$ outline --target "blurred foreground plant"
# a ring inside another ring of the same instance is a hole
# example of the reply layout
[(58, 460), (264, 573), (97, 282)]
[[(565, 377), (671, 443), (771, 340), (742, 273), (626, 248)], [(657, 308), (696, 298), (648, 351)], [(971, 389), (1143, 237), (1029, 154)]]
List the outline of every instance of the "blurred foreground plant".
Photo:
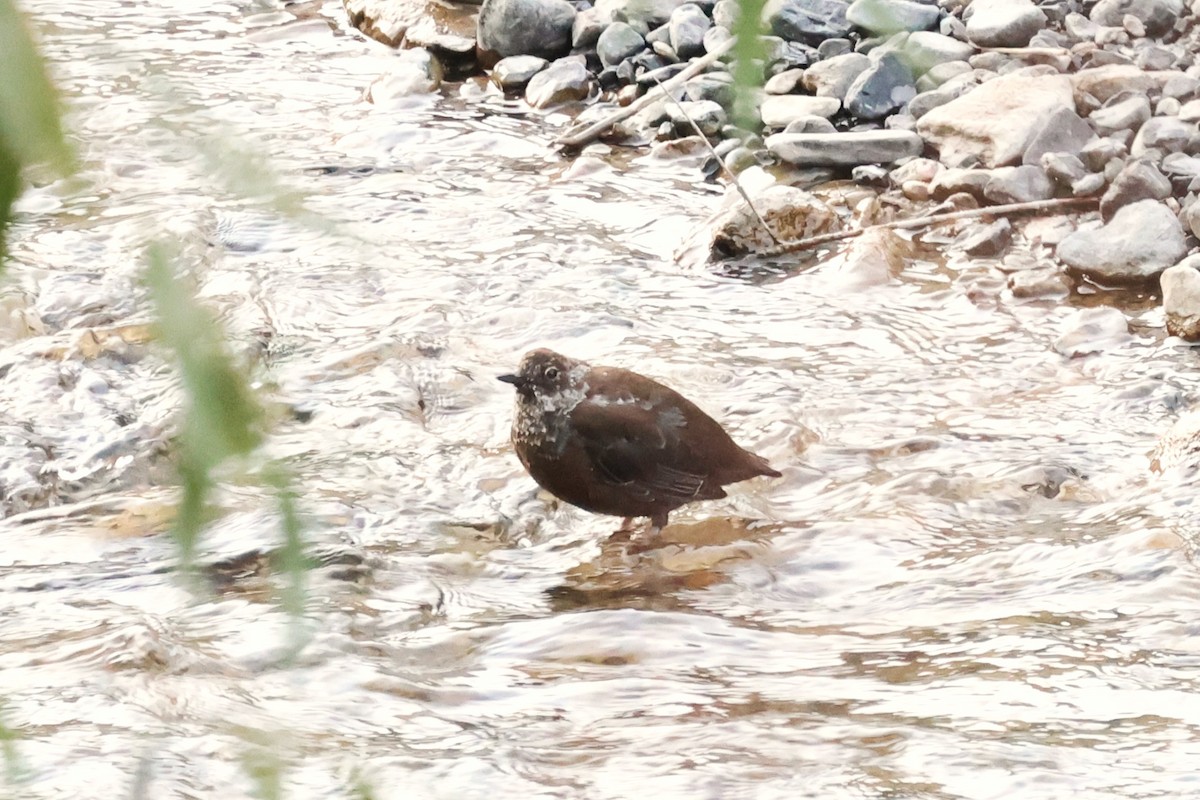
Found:
[[(173, 269), (171, 254), (162, 243), (150, 247), (145, 277), (158, 319), (158, 336), (175, 354), (188, 404), (179, 439), (178, 464), (182, 495), (173, 533), (178, 544), (183, 572), (195, 578), (195, 555), (202, 529), (209, 517), (208, 506), (215, 483), (214, 472), (229, 460), (248, 457), (262, 444), (264, 411), (242, 370), (238, 368), (227, 349), (221, 329), (211, 313), (197, 302), (192, 291)], [(282, 465), (271, 461), (262, 470), (262, 479), (275, 495), (283, 536), (278, 562), (289, 579), (280, 603), (293, 619), (290, 653), (296, 652), (306, 640), (303, 622), (306, 565), (301, 525), (290, 478)]]
[(46, 163), (64, 176), (73, 169), (74, 153), (62, 133), (58, 94), (47, 76), (43, 62), (34, 44), (28, 28), (11, 0), (0, 0), (0, 274), (3, 274), (6, 251), (6, 231), (11, 219), (12, 207), (21, 190), (21, 169), (29, 165)]

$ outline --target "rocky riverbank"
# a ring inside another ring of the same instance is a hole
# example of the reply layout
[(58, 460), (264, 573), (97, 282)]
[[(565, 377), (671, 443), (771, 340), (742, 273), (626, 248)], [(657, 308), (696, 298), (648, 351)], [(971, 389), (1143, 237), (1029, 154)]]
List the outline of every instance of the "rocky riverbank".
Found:
[[(1189, 338), (1200, 337), (1200, 203), (1200, 62), (1200, 3), (1181, 0), (1059, 0), (1037, 3), (1027, 0), (772, 0), (766, 7), (764, 85), (757, 105), (762, 134), (731, 123), (734, 86), (726, 51), (739, 13), (736, 1), (626, 0), (493, 0), (438, 15), (409, 0), (345, 0), (352, 22), (389, 43), (415, 48), (382, 83), (406, 91), (433, 91), (443, 74), (461, 76), (486, 69), (497, 92), (524, 99), (530, 108), (573, 112), (578, 123), (602, 121), (623, 106), (639, 103), (637, 112), (605, 128), (604, 142), (637, 147), (670, 140), (676, 149), (707, 136), (715, 148), (709, 169), (715, 177), (718, 157), (732, 174), (766, 168), (795, 192), (773, 194), (785, 217), (793, 203), (819, 209), (797, 226), (809, 234), (835, 229), (846, 215), (823, 207), (819, 186), (847, 175), (872, 191), (870, 221), (949, 210), (1067, 198), (1095, 198), (1095, 209), (1072, 224), (1026, 226), (1003, 217), (965, 225), (949, 246), (975, 256), (1001, 256), (1016, 236), (1052, 251), (1060, 267), (1053, 276), (1013, 276), (1014, 291), (1057, 291), (1072, 280), (1124, 286), (1162, 280), (1168, 330)], [(674, 99), (639, 100), (702, 58), (713, 62), (671, 90)], [(731, 245), (714, 234), (710, 255), (755, 249), (753, 234)]]

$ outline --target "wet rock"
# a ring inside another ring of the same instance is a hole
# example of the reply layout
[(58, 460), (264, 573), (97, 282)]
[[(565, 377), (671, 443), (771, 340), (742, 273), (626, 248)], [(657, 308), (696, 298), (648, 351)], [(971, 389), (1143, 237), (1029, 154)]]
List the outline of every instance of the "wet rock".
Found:
[(1063, 355), (1073, 358), (1100, 352), (1123, 344), (1130, 339), (1128, 321), (1120, 310), (1109, 307), (1093, 307), (1079, 310), (1066, 321), (1059, 336), (1054, 343), (1055, 350)]
[(890, 34), (899, 31), (917, 31), (928, 30), (936, 25), (940, 16), (940, 11), (937, 6), (912, 0), (854, 0), (847, 9), (846, 18), (851, 24), (875, 34)]
[(668, 104), (667, 111), (670, 120), (674, 125), (676, 130), (687, 135), (694, 133), (692, 122), (706, 136), (712, 137), (718, 134), (727, 121), (725, 112), (721, 105), (712, 101), (682, 101), (678, 104)]
[(565, 0), (484, 0), (479, 15), (477, 36), (480, 49), (493, 54), (498, 58), (516, 55), (534, 55), (550, 59), (564, 55), (570, 48), (574, 21), (576, 14), (575, 8)]
[(826, 118), (810, 115), (797, 118), (788, 123), (783, 132), (787, 133), (810, 134), (837, 134), (836, 127)]
[(1069, 293), (1070, 287), (1070, 282), (1059, 270), (1052, 268), (1038, 268), (1018, 271), (1010, 275), (1008, 279), (1008, 286), (1014, 297), (1024, 299), (1063, 296)]
[(829, 38), (821, 42), (818, 46), (818, 55), (821, 60), (826, 60), (838, 56), (847, 54), (853, 52), (853, 45), (848, 39), (842, 38)]
[(1107, 182), (1103, 173), (1093, 173), (1084, 176), (1071, 184), (1071, 191), (1074, 197), (1089, 197), (1101, 193), (1105, 188)]
[(597, 0), (595, 6), (601, 15), (611, 20), (630, 23), (636, 27), (645, 26), (643, 30), (648, 31), (668, 23), (671, 15), (676, 9), (691, 0)]
[(1163, 96), (1184, 101), (1195, 96), (1200, 89), (1200, 79), (1186, 74), (1177, 72), (1163, 82), (1161, 91)]
[(944, 169), (940, 163), (932, 159), (918, 157), (910, 160), (892, 170), (889, 174), (889, 179), (895, 187), (913, 181), (929, 183)]
[(1200, 176), (1200, 158), (1182, 153), (1171, 153), (1164, 158), (1161, 165), (1162, 172), (1168, 177), (1180, 180), (1192, 181)]
[(1103, 283), (1110, 284), (1125, 284), (1142, 282), (1151, 279), (1183, 258), (1187, 250), (1182, 226), (1176, 217), (1163, 203), (1153, 200), (1143, 200), (1119, 209), (1111, 220), (1098, 229), (1079, 230), (1064, 239), (1057, 248), (1057, 257), (1065, 264)]
[(669, 41), (671, 47), (681, 60), (704, 54), (704, 35), (712, 25), (711, 20), (698, 5), (689, 3), (679, 7), (673, 11), (668, 23)]
[(574, 57), (568, 57), (553, 62), (544, 70), (536, 74), (528, 83), (525, 95), (527, 104), (535, 108), (546, 108), (563, 103), (580, 100), (588, 96), (590, 88), (590, 79), (588, 71), (581, 60)]
[(1040, 129), (1035, 132), (1021, 159), (1024, 164), (1040, 164), (1042, 156), (1047, 153), (1062, 153), (1077, 155), (1085, 145), (1096, 137), (1092, 127), (1071, 108), (1060, 108), (1055, 110), (1039, 122)]
[(906, 60), (915, 75), (923, 75), (938, 64), (959, 61), (967, 61), (976, 51), (972, 45), (949, 36), (929, 31), (918, 31), (910, 34), (903, 40), (902, 45)]
[(438, 89), (442, 81), (443, 71), (440, 61), (428, 51), (422, 48), (400, 50), (394, 61), (381, 76), (376, 79), (367, 90), (366, 99), (377, 106), (384, 107), (410, 95), (430, 93)]
[(764, 126), (768, 128), (782, 128), (797, 118), (809, 116), (831, 117), (841, 109), (841, 102), (834, 98), (814, 97), (803, 95), (766, 96), (760, 107), (760, 115)]
[(1173, 28), (1178, 17), (1183, 10), (1182, 0), (1099, 0), (1090, 12), (1090, 19), (1100, 25), (1118, 27), (1123, 25), (1127, 16), (1131, 16), (1144, 26), (1145, 35), (1154, 37), (1161, 36)]
[[(814, 195), (794, 187), (773, 184), (763, 189), (750, 191), (754, 207), (771, 228), (777, 238), (782, 241), (802, 239), (828, 232), (836, 223), (836, 215), (828, 206)], [(725, 205), (704, 225), (710, 235), (708, 249), (711, 257), (727, 257), (747, 254), (772, 246), (774, 242), (762, 227), (757, 217), (735, 192), (728, 196)]]
[(834, 97), (840, 100), (844, 98), (848, 89), (858, 76), (870, 66), (870, 59), (865, 55), (857, 53), (848, 53), (820, 61), (805, 70), (801, 83), (807, 90), (820, 97)]
[(1016, 163), (1022, 158), (1029, 144), (1041, 129), (1042, 121), (1056, 112), (1073, 107), (1071, 84), (1067, 77), (1058, 75), (1027, 76), (1023, 75), (1006, 75), (983, 84), (971, 92), (929, 112), (917, 122), (917, 131), (939, 150), (941, 161), (949, 166), (961, 166), (975, 163), (992, 167)]
[(986, 199), (995, 203), (1022, 203), (1051, 199), (1054, 195), (1054, 186), (1051, 180), (1039, 166), (1031, 165), (1023, 165), (1018, 167), (1005, 167), (992, 170), (991, 177), (984, 186), (983, 192)]
[(550, 62), (542, 58), (534, 56), (510, 56), (499, 61), (492, 70), (491, 79), (497, 86), (506, 91), (515, 91), (523, 89), (534, 76), (546, 68)]
[(1190, 341), (1200, 340), (1200, 270), (1186, 261), (1163, 271), (1160, 279), (1167, 332)]
[(847, 90), (844, 104), (847, 110), (860, 120), (872, 120), (882, 118), (910, 100), (915, 94), (914, 79), (911, 71), (897, 54), (887, 53), (878, 59), (859, 75)]
[(974, 0), (970, 5), (971, 14), (966, 24), (966, 34), (969, 41), (981, 47), (1023, 47), (1028, 45), (1032, 36), (1045, 27), (1047, 20), (1045, 13), (1029, 0)]
[(769, 0), (764, 10), (767, 25), (773, 34), (787, 40), (819, 45), (824, 39), (847, 36), (852, 27), (846, 18), (848, 4), (842, 0)]
[(1012, 237), (1012, 225), (1006, 218), (1001, 218), (989, 223), (980, 223), (969, 228), (956, 238), (953, 245), (967, 254), (980, 257), (990, 257), (999, 255), (1008, 248)]
[(1163, 154), (1183, 151), (1196, 131), (1196, 126), (1171, 117), (1154, 117), (1141, 126), (1130, 148), (1130, 154), (1135, 157), (1146, 155), (1149, 150), (1154, 149)]
[(476, 22), (474, 13), (458, 8), (449, 11), (435, 0), (343, 0), (349, 23), (371, 38), (394, 48), (402, 46), (430, 48), (437, 55), (446, 55), (442, 49), (472, 54), (475, 46)]
[(911, 132), (890, 130), (875, 130), (834, 134), (818, 134), (782, 133), (767, 137), (766, 144), (769, 150), (784, 161), (800, 166), (827, 166), (889, 163), (921, 154), (924, 144), (919, 136)]
[(1120, 208), (1142, 200), (1163, 200), (1171, 195), (1171, 183), (1152, 162), (1136, 159), (1125, 164), (1102, 197), (1100, 207), (1102, 219), (1110, 220)]
[(596, 47), (597, 55), (604, 66), (614, 66), (644, 50), (646, 46), (646, 42), (642, 35), (625, 22), (614, 22), (605, 29), (599, 36)]
[(1090, 114), (1089, 119), (1096, 132), (1102, 135), (1108, 135), (1119, 131), (1136, 130), (1151, 117), (1150, 101), (1146, 95), (1135, 92), (1122, 92), (1112, 97), (1100, 108)]

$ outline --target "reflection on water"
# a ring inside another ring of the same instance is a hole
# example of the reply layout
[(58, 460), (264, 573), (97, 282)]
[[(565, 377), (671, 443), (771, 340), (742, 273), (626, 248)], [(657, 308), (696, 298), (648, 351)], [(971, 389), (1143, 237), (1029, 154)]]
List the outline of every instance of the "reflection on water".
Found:
[[(1158, 312), (1133, 303), (1134, 329), (1091, 357), (1065, 358), (1053, 346), (1077, 308), (1060, 300), (1014, 299), (996, 263), (947, 263), (930, 248), (893, 280), (847, 281), (836, 259), (799, 271), (785, 262), (720, 274), (675, 265), (670, 254), (719, 199), (696, 172), (654, 159), (560, 160), (539, 120), (512, 114), (478, 82), (383, 113), (358, 99), (391, 56), (348, 33), (334, 1), (300, 21), (269, 4), (89, 3), (81, 9), (28, 0), (81, 139), (85, 167), (77, 178), (38, 185), (21, 201), (0, 351), (4, 523), (0, 524), (0, 655), (7, 724), (22, 732), (23, 797), (103, 796), (210, 797), (248, 797), (247, 759), (282, 759), (287, 797), (352, 797), (365, 784), (379, 797), (1140, 798), (1196, 795), (1200, 716), (1190, 480), (1147, 473), (1153, 442), (1197, 391), (1192, 354), (1157, 338)], [(521, 470), (507, 443), (511, 393), (493, 379), (533, 345), (642, 370), (696, 398), (786, 476), (738, 485), (730, 498), (677, 512), (662, 549), (633, 554), (607, 538), (617, 521), (550, 504)], [(295, 665), (279, 666), (289, 622), (276, 606), (271, 505), (255, 487), (229, 484), (202, 553), (214, 594), (198, 601), (172, 578), (170, 432), (181, 397), (146, 333), (147, 304), (138, 280), (144, 243), (165, 234), (182, 240), (182, 260), (279, 412), (270, 450), (297, 470), (316, 551), (308, 609), (316, 637)], [(291, 192), (309, 213), (285, 220), (262, 201)]]

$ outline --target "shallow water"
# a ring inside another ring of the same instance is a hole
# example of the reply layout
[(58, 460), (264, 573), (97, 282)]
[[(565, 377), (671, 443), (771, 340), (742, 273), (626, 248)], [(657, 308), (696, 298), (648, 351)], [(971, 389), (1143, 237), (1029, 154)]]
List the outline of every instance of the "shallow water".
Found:
[[(1200, 653), (1187, 476), (1150, 477), (1147, 453), (1198, 390), (1194, 352), (1161, 336), (1159, 311), (1128, 293), (1020, 300), (1007, 289), (1003, 263), (943, 261), (930, 246), (893, 281), (852, 281), (835, 254), (809, 270), (786, 260), (718, 272), (675, 263), (671, 255), (721, 199), (693, 167), (646, 157), (561, 159), (548, 145), (558, 118), (524, 117), (476, 82), (384, 111), (359, 98), (393, 56), (347, 30), (339, 3), (309, 4), (300, 18), (270, 3), (90, 2), (78, 7), (26, 0), (78, 132), (83, 168), (73, 179), (40, 182), (21, 202), (0, 333), (0, 483), (5, 487), (0, 564), (0, 675), (6, 724), (20, 733), (10, 791), (17, 797), (251, 797), (254, 773), (281, 767), (284, 797), (373, 797), (533, 798), (1175, 798), (1200, 794)], [(494, 379), (534, 345), (642, 370), (692, 396), (786, 474), (674, 514), (664, 548), (634, 555), (607, 538), (617, 521), (546, 503), (507, 445), (512, 390)], [(172, 369), (148, 341), (149, 305), (139, 281), (147, 243), (178, 241), (179, 260), (278, 410), (268, 450), (295, 469), (319, 566), (310, 576), (307, 614), (315, 636), (294, 664), (279, 663), (290, 633), (265, 552), (279, 543), (272, 502), (254, 481), (232, 475), (201, 551), (214, 591), (198, 598), (172, 574), (170, 434), (181, 400)], [(1055, 347), (1082, 307), (1122, 306), (1134, 324), (1073, 359)], [(305, 211), (283, 216), (271, 206), (287, 201)]]

